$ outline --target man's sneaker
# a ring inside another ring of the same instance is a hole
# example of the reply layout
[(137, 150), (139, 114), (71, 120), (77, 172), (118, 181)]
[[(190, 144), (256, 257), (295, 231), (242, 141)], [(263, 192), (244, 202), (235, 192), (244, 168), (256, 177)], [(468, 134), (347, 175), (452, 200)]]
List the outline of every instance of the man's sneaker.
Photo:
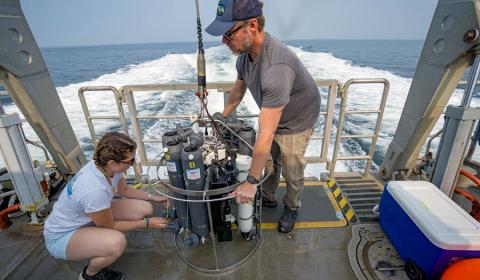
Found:
[(272, 208), (276, 208), (278, 204), (279, 203), (275, 200), (272, 200), (274, 201), (268, 199), (264, 196), (262, 196), (262, 205), (263, 207)]
[(288, 233), (292, 231), (295, 225), (298, 213), (298, 210), (292, 210), (286, 206), (285, 205), (284, 211), (279, 221), (278, 226), (278, 231), (282, 233)]
[(105, 268), (99, 271), (99, 272), (92, 276), (86, 275), (86, 271), (87, 265), (83, 270), (79, 277), (79, 280), (120, 280), (125, 279), (125, 274), (123, 273)]

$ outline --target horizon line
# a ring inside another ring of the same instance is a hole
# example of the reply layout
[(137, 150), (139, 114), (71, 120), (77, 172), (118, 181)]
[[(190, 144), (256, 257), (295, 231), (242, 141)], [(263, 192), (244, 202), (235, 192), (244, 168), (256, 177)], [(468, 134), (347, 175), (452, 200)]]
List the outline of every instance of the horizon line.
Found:
[[(137, 45), (160, 44), (169, 44), (188, 43), (197, 44), (197, 41), (172, 41), (168, 42), (139, 42), (133, 43), (129, 42), (121, 43), (105, 43), (86, 45), (49, 45), (39, 46), (39, 48), (57, 48), (80, 47), (91, 47), (120, 46)], [(335, 40), (340, 41), (421, 41), (425, 39), (405, 39), (383, 38), (368, 38), (364, 39), (354, 38), (323, 38), (321, 39), (279, 39), (284, 42), (299, 41), (319, 41), (323, 40), (327, 41), (331, 41)], [(207, 40), (203, 43), (217, 43), (221, 44), (220, 40)]]

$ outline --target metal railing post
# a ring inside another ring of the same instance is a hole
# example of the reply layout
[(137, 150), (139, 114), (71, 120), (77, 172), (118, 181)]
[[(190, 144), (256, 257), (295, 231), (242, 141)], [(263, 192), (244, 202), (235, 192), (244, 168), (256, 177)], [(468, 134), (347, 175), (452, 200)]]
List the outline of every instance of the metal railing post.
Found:
[(122, 96), (116, 88), (113, 89), (116, 101), (117, 109), (117, 110), (119, 113), (120, 122), (123, 130), (126, 135), (129, 135), (128, 127), (124, 111), (122, 104), (122, 102), (124, 99), (123, 94)]
[(325, 119), (322, 144), (320, 158), (327, 160), (330, 138), (331, 134), (331, 130), (333, 126), (333, 119), (335, 102), (337, 94), (339, 84), (335, 80), (329, 87), (326, 110), (327, 112)]
[(135, 136), (135, 140), (137, 144), (137, 151), (140, 157), (140, 162), (137, 161), (135, 168), (141, 172), (142, 168), (142, 164), (147, 164), (147, 156), (140, 127), (139, 120), (138, 122), (136, 107), (132, 90), (127, 92), (123, 92), (124, 97), (125, 96), (129, 113), (130, 113), (130, 117), (133, 131)]
[(369, 157), (365, 168), (364, 177), (368, 177), (370, 171), (370, 167), (372, 162), (374, 153), (376, 148), (376, 144), (378, 137), (382, 121), (383, 120), (384, 110), (386, 103), (388, 95), (389, 87), (389, 82), (386, 80), (384, 80), (384, 87), (378, 115), (376, 122), (374, 133), (374, 137), (372, 140), (368, 155)]
[(94, 145), (96, 144), (97, 140), (91, 116), (88, 107), (84, 93), (87, 90), (83, 87), (81, 87), (78, 91), (78, 93), (80, 101), (87, 125), (87, 126), (89, 130), (90, 136), (92, 140)]
[(341, 103), (340, 101), (340, 107), (339, 118), (337, 126), (336, 137), (332, 159), (331, 165), (330, 168), (330, 177), (333, 178), (334, 176), (336, 165), (338, 152), (340, 144), (341, 136), (341, 132), (343, 128), (343, 124), (345, 115), (346, 99), (346, 97), (347, 93), (342, 90), (340, 92)]
[[(376, 143), (381, 125), (384, 110), (388, 95), (389, 87), (389, 82), (385, 79), (351, 79), (345, 83), (341, 90), (341, 100), (339, 117), (335, 142), (331, 166), (330, 167), (330, 177), (334, 177), (336, 162), (339, 160), (367, 160), (364, 173), (364, 178), (369, 175), (371, 163), (373, 159), (373, 155), (375, 151)], [(384, 86), (382, 93), (382, 97), (379, 108), (378, 110), (366, 110), (346, 111), (346, 107), (349, 87), (353, 84), (383, 84)], [(345, 116), (347, 114), (377, 114), (377, 119), (373, 135), (342, 135)], [(341, 140), (348, 138), (371, 138), (372, 140), (370, 146), (368, 155), (364, 156), (338, 156), (338, 152)]]

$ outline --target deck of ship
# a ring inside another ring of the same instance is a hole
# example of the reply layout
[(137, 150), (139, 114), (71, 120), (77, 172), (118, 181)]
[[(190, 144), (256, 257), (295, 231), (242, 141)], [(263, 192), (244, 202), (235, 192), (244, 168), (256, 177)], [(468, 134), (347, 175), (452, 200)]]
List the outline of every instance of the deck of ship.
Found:
[[(350, 198), (352, 191), (341, 182), (354, 180), (359, 191), (366, 190), (366, 200), (371, 199), (371, 191), (365, 185), (373, 187), (371, 178), (364, 181), (364, 186), (359, 178), (348, 178), (351, 174), (345, 174), (343, 179), (339, 176), (337, 186), (346, 190), (337, 190), (332, 187), (332, 181), (323, 182), (312, 180), (307, 181), (302, 201), (303, 205), (295, 230), (288, 234), (277, 233), (276, 222), (281, 214), (282, 203), (275, 209), (264, 208), (262, 213), (263, 221), (262, 240), (258, 249), (253, 256), (240, 266), (227, 272), (210, 274), (201, 273), (189, 267), (178, 257), (174, 242), (174, 232), (169, 230), (136, 230), (127, 234), (128, 246), (125, 253), (110, 267), (127, 273), (127, 279), (307, 279), (393, 279), (407, 279), (403, 271), (376, 271), (377, 260), (362, 248), (368, 243), (368, 236), (364, 241), (352, 235), (357, 235), (358, 229), (373, 227), (376, 232), (375, 243), (380, 239), (388, 243), (377, 223), (371, 216), (366, 222), (355, 213), (355, 208), (348, 199), (360, 199), (358, 195)], [(70, 262), (53, 259), (46, 251), (42, 235), (42, 227), (26, 225), (27, 217), (15, 218), (13, 225), (7, 230), (0, 233), (0, 279), (76, 279), (86, 262)], [(238, 246), (245, 246), (245, 242), (233, 242), (222, 258), (235, 257), (235, 251), (242, 251)], [(286, 188), (280, 187), (276, 197), (281, 197)], [(209, 258), (208, 253), (200, 257)], [(346, 206), (342, 199), (347, 201)]]

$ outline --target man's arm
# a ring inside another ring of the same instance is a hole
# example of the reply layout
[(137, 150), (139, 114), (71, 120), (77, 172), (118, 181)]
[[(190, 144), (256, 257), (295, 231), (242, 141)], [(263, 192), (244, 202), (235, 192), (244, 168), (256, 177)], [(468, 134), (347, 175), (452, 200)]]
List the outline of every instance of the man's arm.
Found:
[[(250, 175), (259, 179), (262, 171), (269, 156), (271, 147), (275, 133), (278, 127), (283, 110), (290, 100), (290, 96), (295, 78), (295, 74), (289, 66), (284, 64), (272, 65), (262, 77), (262, 107), (260, 111), (259, 121), (259, 135), (254, 147), (252, 163), (250, 169)], [(239, 203), (253, 202), (257, 189), (255, 185), (245, 182), (232, 194), (237, 194), (236, 201)]]
[(242, 100), (245, 94), (247, 88), (245, 82), (242, 80), (237, 79), (234, 85), (231, 89), (229, 93), (227, 102), (224, 108), (223, 114), (226, 118), (227, 117), (235, 110)]
[(283, 110), (284, 106), (278, 108), (262, 108), (260, 112), (259, 121), (259, 135), (256, 141), (253, 152), (252, 161), (249, 174), (253, 176), (258, 179), (261, 175), (263, 169), (270, 154), (270, 151), (274, 136), (278, 126)]
[[(262, 108), (260, 112), (259, 121), (259, 135), (254, 146), (252, 162), (249, 174), (259, 179), (263, 169), (269, 156), (275, 132), (277, 130), (284, 106), (277, 108)], [(245, 182), (235, 190), (231, 195), (236, 195), (236, 201), (239, 203), (245, 203), (253, 201), (257, 190), (257, 186), (249, 183), (250, 182)]]

